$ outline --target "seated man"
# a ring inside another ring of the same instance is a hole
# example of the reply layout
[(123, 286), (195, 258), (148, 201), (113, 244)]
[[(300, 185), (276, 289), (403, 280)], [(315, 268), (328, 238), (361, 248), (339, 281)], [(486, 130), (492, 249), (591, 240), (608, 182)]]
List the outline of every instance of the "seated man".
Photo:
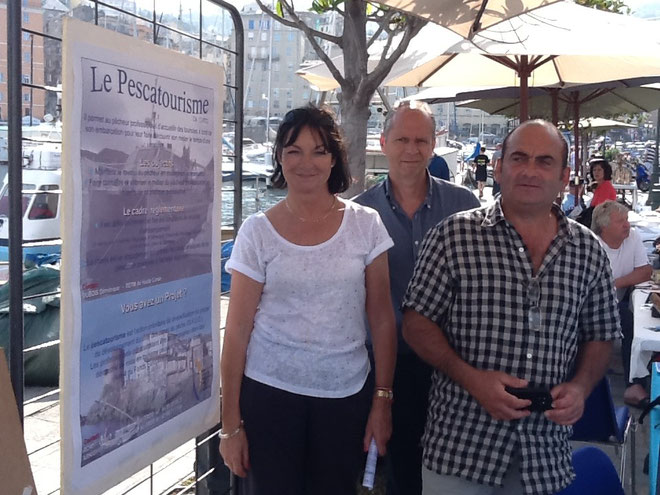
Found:
[[(569, 192), (565, 195), (561, 205), (562, 211), (571, 218), (574, 218), (586, 208), (586, 205), (582, 196), (582, 188), (584, 182), (583, 179), (578, 179), (577, 183), (572, 177), (569, 186)], [(579, 199), (577, 205), (581, 207), (576, 211), (576, 195)], [(572, 214), (573, 210), (577, 213)]]
[(628, 210), (625, 206), (609, 199), (594, 209), (591, 227), (599, 239), (610, 260), (617, 296), (623, 336), (622, 347), (622, 356), (625, 380), (628, 385), (624, 393), (624, 402), (629, 405), (642, 408), (648, 401), (648, 394), (643, 386), (643, 379), (636, 379), (631, 382), (629, 377), (631, 348), (633, 333), (633, 314), (630, 308), (630, 288), (637, 284), (650, 280), (652, 271), (641, 239), (635, 230), (631, 229), (628, 219)]

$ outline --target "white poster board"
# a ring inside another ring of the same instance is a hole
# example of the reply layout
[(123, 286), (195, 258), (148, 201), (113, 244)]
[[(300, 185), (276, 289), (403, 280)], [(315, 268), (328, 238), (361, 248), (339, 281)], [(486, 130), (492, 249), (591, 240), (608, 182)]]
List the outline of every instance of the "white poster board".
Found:
[(222, 67), (66, 17), (63, 38), (63, 167), (61, 359), (62, 494), (99, 494), (219, 422), (219, 375), (221, 182), (220, 151), (224, 76)]

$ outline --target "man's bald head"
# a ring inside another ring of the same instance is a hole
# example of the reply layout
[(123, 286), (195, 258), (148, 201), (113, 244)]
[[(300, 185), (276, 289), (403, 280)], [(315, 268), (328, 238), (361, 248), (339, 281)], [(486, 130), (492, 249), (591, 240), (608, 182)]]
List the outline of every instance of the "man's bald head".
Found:
[(541, 119), (527, 120), (514, 129), (507, 135), (502, 144), (502, 156), (506, 156), (506, 150), (509, 139), (515, 133), (528, 126), (541, 126), (556, 134), (558, 142), (558, 146), (561, 146), (561, 152), (562, 168), (568, 167), (568, 144), (561, 132), (550, 122)]

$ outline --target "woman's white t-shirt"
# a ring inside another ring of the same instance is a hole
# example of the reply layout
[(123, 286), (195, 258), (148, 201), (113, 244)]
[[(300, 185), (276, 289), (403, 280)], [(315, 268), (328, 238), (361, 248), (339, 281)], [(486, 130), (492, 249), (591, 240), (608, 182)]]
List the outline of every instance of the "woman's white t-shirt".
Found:
[(263, 212), (252, 215), (243, 224), (238, 234), (230, 259), (225, 266), (228, 271), (237, 271), (264, 285), (247, 351), (245, 375), (254, 380), (290, 392), (314, 397), (339, 398), (357, 393), (363, 386), (369, 371), (369, 362), (366, 349), (365, 268), (378, 256), (394, 245), (376, 210), (345, 200), (345, 209), (340, 227), (330, 239), (318, 245), (304, 246), (294, 244), (280, 236)]

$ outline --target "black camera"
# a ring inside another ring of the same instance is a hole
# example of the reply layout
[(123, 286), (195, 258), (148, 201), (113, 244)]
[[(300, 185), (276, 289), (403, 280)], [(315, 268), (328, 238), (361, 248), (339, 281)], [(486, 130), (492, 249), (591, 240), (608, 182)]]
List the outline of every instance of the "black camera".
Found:
[(515, 396), (520, 399), (530, 400), (531, 404), (524, 409), (536, 412), (542, 412), (551, 409), (553, 400), (549, 390), (541, 387), (527, 387), (517, 388), (506, 386), (505, 391), (510, 394)]

